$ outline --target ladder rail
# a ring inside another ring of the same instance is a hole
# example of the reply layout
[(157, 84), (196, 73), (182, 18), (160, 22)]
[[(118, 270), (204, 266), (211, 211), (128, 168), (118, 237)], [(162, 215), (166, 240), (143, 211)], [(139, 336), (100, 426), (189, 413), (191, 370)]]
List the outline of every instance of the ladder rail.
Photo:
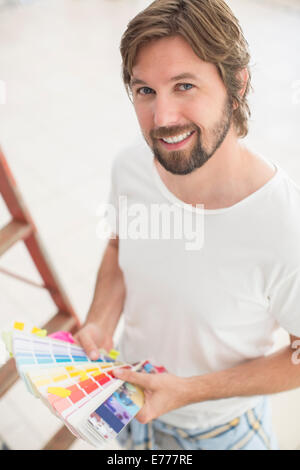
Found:
[[(0, 146), (0, 193), (12, 218), (11, 221), (0, 230), (0, 257), (16, 243), (22, 241), (27, 249), (44, 283), (43, 287), (47, 290), (58, 309), (57, 313), (41, 327), (51, 333), (60, 330), (69, 331), (74, 334), (80, 327), (80, 321), (54, 269), (39, 237), (38, 231), (22, 197), (16, 182)], [(16, 367), (15, 360), (11, 358), (0, 369), (0, 399), (18, 379), (18, 375)], [(64, 425), (48, 442), (44, 448), (48, 450), (61, 449), (67, 449), (76, 438), (69, 431)], [(14, 276), (21, 280), (26, 281), (20, 276)]]
[(18, 189), (16, 181), (10, 169), (1, 147), (0, 148), (0, 192), (12, 217), (11, 222), (0, 231), (0, 255), (18, 241), (23, 240), (38, 271), (44, 282), (45, 286), (53, 300), (59, 310), (69, 312), (76, 320), (78, 328), (80, 327), (80, 322), (72, 306), (52, 265), (40, 238), (37, 232), (37, 229), (20, 192)]

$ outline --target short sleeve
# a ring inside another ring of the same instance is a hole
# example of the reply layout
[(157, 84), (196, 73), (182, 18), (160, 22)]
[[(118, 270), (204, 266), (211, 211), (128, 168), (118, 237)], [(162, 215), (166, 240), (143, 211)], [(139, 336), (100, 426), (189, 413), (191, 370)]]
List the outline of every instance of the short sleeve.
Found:
[(98, 217), (99, 217), (96, 232), (97, 230), (97, 237), (100, 239), (116, 239), (119, 233), (118, 197), (118, 191), (117, 172), (116, 163), (114, 159), (111, 171), (111, 177), (109, 186), (109, 190), (108, 194), (106, 198), (99, 206), (97, 213)]
[(111, 175), (110, 188), (107, 203), (107, 208), (106, 215), (108, 224), (111, 230), (111, 237), (114, 238), (119, 234), (119, 217), (118, 202), (119, 196), (118, 192), (117, 169), (117, 159), (115, 158), (112, 165)]
[(281, 281), (270, 297), (271, 314), (273, 314), (280, 326), (281, 326), (290, 334), (300, 337), (300, 269), (284, 280)]

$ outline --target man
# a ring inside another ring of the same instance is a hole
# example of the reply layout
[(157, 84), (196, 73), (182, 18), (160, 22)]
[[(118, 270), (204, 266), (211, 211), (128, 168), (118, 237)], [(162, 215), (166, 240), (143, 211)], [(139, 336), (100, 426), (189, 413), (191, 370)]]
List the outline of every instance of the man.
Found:
[(266, 395), (300, 387), (300, 371), (291, 345), (272, 354), (273, 334), (280, 325), (289, 332), (292, 344), (300, 334), (300, 320), (297, 309), (300, 299), (300, 227), (299, 223), (300, 189), (279, 166), (249, 151), (239, 140), (248, 133), (247, 121), (250, 114), (247, 99), (251, 78), (247, 45), (238, 21), (223, 0), (157, 0), (130, 22), (121, 42), (124, 82), (131, 97), (146, 144), (127, 150), (113, 162), (111, 201), (117, 208), (119, 197), (125, 197), (129, 208), (139, 203), (148, 210), (154, 204), (171, 206), (185, 215), (192, 214), (201, 216), (202, 244), (187, 248), (185, 236), (166, 239), (148, 236), (124, 236), (121, 217), (107, 246), (98, 275), (93, 301), (85, 324), (76, 337), (92, 358), (96, 358), (99, 346), (109, 349), (113, 346), (113, 335), (121, 314), (124, 313), (124, 329), (120, 346), (123, 358), (131, 363), (145, 358), (168, 369), (164, 374), (144, 374), (125, 371), (115, 376), (144, 387), (146, 404), (120, 436), (124, 441), (130, 438), (132, 448), (193, 449), (276, 449)]

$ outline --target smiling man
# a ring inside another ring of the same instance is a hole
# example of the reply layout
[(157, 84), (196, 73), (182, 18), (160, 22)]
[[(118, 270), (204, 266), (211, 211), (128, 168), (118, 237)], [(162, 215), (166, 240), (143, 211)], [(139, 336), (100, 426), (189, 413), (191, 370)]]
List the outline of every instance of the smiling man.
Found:
[[(116, 376), (144, 387), (145, 404), (135, 419), (120, 433), (120, 440), (133, 448), (174, 449), (274, 449), (277, 445), (272, 429), (268, 395), (300, 387), (300, 369), (293, 359), (293, 342), (300, 334), (300, 317), (297, 309), (300, 302), (300, 225), (299, 221), (300, 189), (280, 167), (242, 145), (241, 140), (248, 132), (249, 109), (247, 100), (251, 79), (248, 47), (237, 19), (223, 0), (157, 0), (132, 20), (122, 38), (123, 79), (133, 104), (145, 142), (124, 150), (114, 161), (110, 202), (117, 206), (118, 198), (126, 196), (129, 205), (143, 204), (146, 210), (153, 204), (169, 206), (183, 212), (203, 216), (204, 242), (195, 250), (188, 252), (183, 239), (120, 237), (120, 218), (107, 246), (98, 275), (94, 296), (85, 324), (76, 337), (93, 359), (97, 357), (99, 347), (111, 348), (116, 327), (123, 312), (124, 328), (119, 346), (124, 360), (134, 362), (146, 358), (168, 370), (162, 374), (146, 374), (126, 371)], [(280, 325), (290, 334), (291, 345), (273, 353), (274, 333)]]
[[(169, 173), (181, 175), (189, 174), (204, 164), (216, 151), (220, 147), (227, 135), (232, 121), (233, 104), (215, 67), (203, 61), (195, 54), (186, 40), (179, 35), (173, 37), (153, 40), (141, 49), (137, 55), (130, 86), (133, 97), (136, 112), (145, 137), (157, 160)], [(153, 88), (137, 77), (144, 74)], [(189, 73), (175, 74), (180, 69), (194, 71)], [(218, 108), (220, 113), (215, 113)], [(163, 70), (160, 64), (164, 64)]]

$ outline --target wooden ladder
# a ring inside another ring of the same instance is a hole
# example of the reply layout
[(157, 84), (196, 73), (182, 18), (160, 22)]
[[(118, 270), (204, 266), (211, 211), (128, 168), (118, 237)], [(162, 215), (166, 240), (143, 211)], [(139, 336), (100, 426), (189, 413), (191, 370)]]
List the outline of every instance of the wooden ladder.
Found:
[[(69, 331), (72, 333), (76, 332), (80, 326), (79, 320), (51, 265), (40, 239), (36, 227), (30, 214), (18, 189), (17, 185), (3, 153), (0, 147), (0, 193), (11, 215), (11, 219), (9, 223), (0, 230), (0, 257), (18, 241), (23, 241), (43, 281), (42, 286), (36, 283), (0, 267), (0, 273), (9, 275), (17, 279), (47, 290), (57, 308), (57, 313), (46, 323), (41, 326), (42, 329), (46, 329), (49, 334), (59, 330)], [(11, 358), (7, 362), (0, 370), (0, 399), (18, 379), (18, 375), (15, 364), (15, 360)], [(64, 425), (43, 448), (48, 450), (61, 449), (66, 449), (71, 445), (75, 438)]]

